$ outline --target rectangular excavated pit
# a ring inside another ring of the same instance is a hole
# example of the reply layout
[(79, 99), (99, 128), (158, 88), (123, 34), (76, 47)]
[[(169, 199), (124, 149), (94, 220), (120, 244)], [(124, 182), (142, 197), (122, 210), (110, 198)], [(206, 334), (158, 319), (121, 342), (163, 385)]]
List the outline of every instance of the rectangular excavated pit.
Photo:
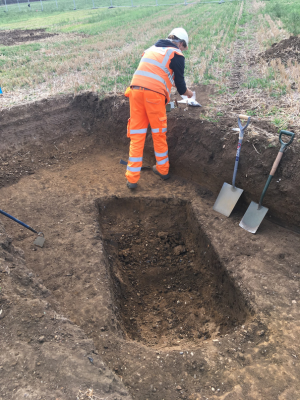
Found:
[(112, 282), (113, 295), (120, 324), (125, 335), (132, 340), (140, 341), (149, 346), (164, 347), (190, 345), (199, 345), (202, 341), (230, 331), (234, 327), (245, 322), (246, 318), (250, 314), (241, 291), (237, 288), (220, 261), (216, 252), (206, 237), (194, 214), (191, 204), (183, 200), (138, 198), (105, 198), (98, 201), (101, 229)]

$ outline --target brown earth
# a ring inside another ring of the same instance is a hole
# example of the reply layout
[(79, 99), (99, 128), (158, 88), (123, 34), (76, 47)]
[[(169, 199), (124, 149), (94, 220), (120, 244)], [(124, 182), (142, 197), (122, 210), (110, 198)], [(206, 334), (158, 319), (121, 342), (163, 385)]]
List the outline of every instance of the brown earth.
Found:
[[(172, 178), (163, 182), (149, 170), (143, 170), (137, 191), (131, 193), (125, 185), (124, 166), (119, 164), (120, 158), (127, 159), (128, 141), (125, 132), (129, 112), (127, 100), (120, 95), (101, 100), (92, 93), (78, 96), (61, 97), (1, 112), (0, 138), (2, 149), (0, 161), (1, 185), (1, 208), (44, 233), (47, 240), (43, 248), (34, 247), (32, 233), (1, 215), (1, 221), (13, 239), (11, 244), (2, 244), (1, 303), (4, 311), (1, 321), (2, 336), (0, 362), (5, 375), (0, 374), (0, 399), (20, 399), (30, 393), (33, 399), (73, 399), (76, 392), (92, 389), (98, 398), (128, 398), (124, 384), (134, 399), (227, 399), (295, 399), (300, 397), (299, 372), (299, 237), (295, 230), (299, 229), (299, 144), (296, 139), (286, 152), (265, 199), (265, 206), (269, 207), (269, 217), (262, 222), (257, 235), (252, 235), (237, 226), (250, 199), (258, 200), (280, 146), (270, 147), (267, 138), (246, 135), (243, 143), (237, 185), (246, 191), (229, 219), (211, 210), (223, 182), (231, 182), (237, 139), (231, 127), (236, 127), (236, 119), (226, 115), (213, 123), (199, 118), (200, 109), (187, 109), (184, 105), (168, 114), (168, 138)], [(152, 140), (148, 134), (145, 150), (145, 166), (154, 164)], [(35, 279), (24, 288), (13, 273), (21, 274), (21, 267)], [(199, 87), (197, 99), (203, 106), (204, 116), (209, 100), (209, 93)], [(275, 134), (275, 129), (257, 119), (252, 124)], [(24, 260), (17, 255), (12, 245), (23, 248)], [(81, 344), (88, 337), (88, 346)]]
[(139, 200), (125, 198), (122, 203), (108, 199), (98, 202), (101, 229), (103, 233), (104, 245), (109, 261), (112, 276), (115, 284), (120, 321), (124, 332), (127, 332), (129, 338), (159, 348), (178, 346), (192, 347), (201, 345), (201, 341), (232, 331), (233, 327), (244, 324), (250, 312), (242, 295), (232, 282), (214, 250), (205, 239), (203, 233), (195, 222), (195, 217), (190, 205), (183, 201), (144, 201), (142, 205)]
[(0, 31), (0, 44), (7, 46), (9, 46), (24, 42), (35, 41), (36, 41), (57, 35), (56, 33), (49, 33), (45, 32), (45, 29), (33, 29), (23, 30), (18, 29), (14, 30), (10, 30)]
[(288, 60), (296, 61), (300, 64), (300, 37), (296, 36), (291, 36), (290, 38), (282, 40), (278, 43), (273, 43), (271, 47), (264, 52), (259, 54), (257, 58), (264, 58), (268, 63), (272, 60), (277, 59), (281, 59), (282, 63), (287, 64)]
[(5, 232), (2, 223), (0, 223), (0, 323), (1, 329), (0, 352), (0, 399), (46, 399), (85, 398), (79, 393), (86, 393), (92, 385), (95, 391), (104, 393), (106, 399), (129, 399), (130, 397), (126, 389), (116, 375), (105, 366), (91, 339), (78, 327), (65, 317), (57, 313), (57, 306), (54, 301), (47, 302), (51, 295), (38, 276), (26, 267), (23, 251), (12, 244), (12, 240)]

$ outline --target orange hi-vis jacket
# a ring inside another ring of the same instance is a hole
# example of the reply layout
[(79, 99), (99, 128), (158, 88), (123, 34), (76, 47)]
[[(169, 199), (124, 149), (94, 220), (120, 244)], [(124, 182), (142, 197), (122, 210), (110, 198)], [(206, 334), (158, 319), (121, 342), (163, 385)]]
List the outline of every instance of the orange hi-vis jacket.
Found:
[(137, 69), (133, 76), (130, 86), (140, 86), (165, 95), (168, 103), (170, 100), (171, 87), (175, 86), (174, 81), (174, 74), (169, 65), (175, 53), (184, 57), (180, 49), (172, 47), (160, 47), (152, 46), (144, 52), (143, 56)]

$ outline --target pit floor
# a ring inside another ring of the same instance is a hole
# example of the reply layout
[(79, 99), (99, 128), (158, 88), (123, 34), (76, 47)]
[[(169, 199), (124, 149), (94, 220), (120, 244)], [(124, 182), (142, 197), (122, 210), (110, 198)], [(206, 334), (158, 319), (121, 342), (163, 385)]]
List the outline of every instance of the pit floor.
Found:
[[(40, 277), (52, 294), (46, 299), (59, 305), (59, 311), (80, 327), (93, 341), (100, 358), (122, 381), (129, 390), (132, 398), (141, 400), (208, 399), (300, 399), (300, 374), (299, 283), (300, 261), (299, 235), (265, 220), (255, 236), (237, 226), (243, 214), (240, 210), (234, 211), (229, 219), (211, 210), (215, 199), (206, 189), (175, 176), (165, 182), (150, 171), (143, 171), (137, 191), (131, 192), (127, 189), (123, 166), (119, 165), (119, 158), (126, 158), (126, 148), (99, 150), (91, 137), (64, 137), (57, 148), (71, 151), (68, 163), (42, 167), (33, 174), (23, 177), (15, 184), (1, 188), (1, 208), (44, 232), (46, 239), (44, 248), (33, 247), (34, 235), (8, 219), (2, 220), (7, 233), (13, 236), (13, 244), (24, 249), (27, 267)], [(253, 309), (253, 318), (241, 326), (224, 335), (216, 336), (202, 342), (200, 346), (181, 346), (179, 341), (177, 348), (153, 349), (128, 338), (121, 332), (110, 290), (111, 282), (98, 219), (98, 212), (95, 203), (98, 198), (117, 196), (121, 202), (123, 197), (181, 198), (191, 202), (196, 216), (210, 242), (214, 247), (228, 272), (234, 279)]]

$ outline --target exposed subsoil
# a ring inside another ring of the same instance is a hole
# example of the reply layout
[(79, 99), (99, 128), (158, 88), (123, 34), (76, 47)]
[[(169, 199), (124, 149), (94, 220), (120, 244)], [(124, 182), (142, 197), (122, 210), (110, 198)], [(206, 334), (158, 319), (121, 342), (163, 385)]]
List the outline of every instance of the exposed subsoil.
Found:
[(300, 64), (300, 37), (296, 36), (291, 36), (290, 38), (282, 40), (278, 43), (274, 43), (271, 47), (264, 52), (259, 54), (257, 58), (264, 58), (268, 63), (272, 60), (277, 59), (281, 59), (282, 63), (287, 64), (288, 60), (296, 61)]
[(228, 276), (217, 255), (205, 238), (199, 224), (195, 224), (193, 211), (184, 201), (178, 202), (162, 200), (155, 202), (127, 198), (120, 201), (105, 200), (98, 203), (100, 214), (100, 224), (114, 282), (121, 323), (129, 338), (142, 342), (148, 346), (154, 346), (160, 348), (176, 346), (201, 346), (201, 341), (232, 331), (235, 326), (242, 325), (250, 313), (246, 306), (246, 301)]
[(23, 30), (17, 29), (15, 30), (10, 30), (0, 31), (0, 44), (7, 46), (9, 46), (24, 42), (35, 41), (36, 41), (47, 38), (57, 35), (57, 33), (51, 33), (45, 32), (45, 29), (33, 29)]
[[(12, 238), (11, 243), (2, 229), (1, 256), (1, 321), (0, 386), (0, 399), (23, 399), (25, 395), (33, 399), (75, 399), (75, 394), (92, 389), (98, 398), (119, 399), (127, 398), (164, 400), (183, 399), (295, 399), (300, 397), (299, 331), (299, 235), (295, 232), (299, 227), (299, 144), (296, 140), (286, 152), (264, 200), (269, 212), (255, 236), (245, 231), (238, 224), (250, 200), (258, 200), (280, 145), (271, 148), (266, 138), (245, 135), (236, 185), (244, 189), (244, 194), (230, 218), (226, 218), (211, 209), (224, 180), (230, 184), (238, 138), (231, 127), (236, 127), (236, 119), (226, 116), (214, 123), (199, 118), (200, 109), (181, 107), (168, 113), (168, 138), (172, 179), (163, 182), (149, 170), (143, 170), (137, 191), (130, 193), (125, 184), (124, 167), (119, 164), (120, 158), (127, 159), (128, 147), (126, 124), (129, 113), (127, 100), (121, 95), (101, 100), (92, 93), (74, 97), (61, 97), (1, 112), (0, 138), (2, 149), (0, 161), (1, 208), (45, 234), (46, 240), (43, 249), (33, 245), (34, 234), (1, 215), (1, 221)], [(154, 164), (152, 140), (148, 133), (145, 149), (145, 166)], [(204, 114), (209, 101), (209, 89), (199, 87), (197, 99), (202, 105)], [(252, 124), (276, 134), (273, 127), (256, 119)], [(16, 246), (24, 251), (23, 259)]]

